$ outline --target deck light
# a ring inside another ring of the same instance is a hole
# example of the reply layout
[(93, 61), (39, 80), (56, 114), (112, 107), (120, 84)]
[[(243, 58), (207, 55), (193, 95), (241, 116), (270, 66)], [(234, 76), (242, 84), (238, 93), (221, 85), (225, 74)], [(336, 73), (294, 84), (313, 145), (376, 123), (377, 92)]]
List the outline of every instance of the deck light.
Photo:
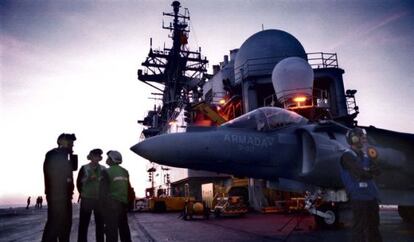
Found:
[(293, 100), (293, 101), (298, 103), (306, 101), (306, 97), (302, 96), (297, 96), (299, 97), (295, 97)]

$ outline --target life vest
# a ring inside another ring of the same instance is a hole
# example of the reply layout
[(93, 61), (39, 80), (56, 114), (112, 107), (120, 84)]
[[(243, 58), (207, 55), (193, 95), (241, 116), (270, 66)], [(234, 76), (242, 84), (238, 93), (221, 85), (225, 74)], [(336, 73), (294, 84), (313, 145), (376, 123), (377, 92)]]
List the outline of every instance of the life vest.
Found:
[(118, 165), (112, 165), (106, 170), (108, 174), (109, 180), (109, 188), (108, 192), (110, 197), (115, 200), (119, 201), (125, 204), (129, 203), (128, 202), (128, 193), (129, 179), (129, 175), (127, 170)]
[[(341, 177), (347, 192), (352, 200), (358, 200), (365, 201), (374, 200), (378, 200), (379, 196), (378, 189), (373, 179), (365, 180), (359, 180), (355, 177), (346, 169), (345, 170), (341, 164), (340, 174), (341, 172)], [(368, 157), (365, 153), (363, 157), (358, 156), (353, 150), (348, 150), (344, 152), (353, 152), (355, 156), (360, 164), (364, 169), (368, 169), (372, 161)]]
[(83, 198), (87, 198), (98, 199), (99, 195), (99, 184), (102, 179), (102, 171), (106, 168), (103, 166), (99, 165), (98, 164), (96, 168), (93, 168), (91, 164), (88, 164), (83, 166), (84, 172), (82, 179), (81, 178), (82, 186), (81, 197)]

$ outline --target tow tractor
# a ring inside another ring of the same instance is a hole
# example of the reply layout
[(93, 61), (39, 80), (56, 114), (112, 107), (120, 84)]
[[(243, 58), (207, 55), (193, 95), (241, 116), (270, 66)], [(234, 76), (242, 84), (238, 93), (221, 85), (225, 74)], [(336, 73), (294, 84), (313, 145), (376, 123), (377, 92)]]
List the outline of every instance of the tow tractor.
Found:
[(156, 212), (160, 213), (164, 212), (183, 211), (185, 206), (188, 201), (194, 201), (194, 198), (190, 197), (171, 196), (169, 191), (170, 189), (170, 183), (169, 176), (168, 172), (169, 168), (160, 167), (165, 173), (165, 184), (167, 188), (162, 188), (161, 186), (156, 189), (154, 182), (154, 174), (156, 171), (156, 167), (152, 167), (146, 171), (149, 173), (149, 180), (151, 183), (151, 187), (145, 190), (145, 198), (137, 199), (135, 202), (135, 207), (134, 211), (143, 211)]
[(195, 218), (208, 219), (209, 219), (210, 213), (209, 209), (203, 201), (194, 201), (190, 199), (185, 203), (185, 204), (183, 212), (182, 217), (185, 220), (191, 220)]
[(195, 218), (208, 219), (209, 219), (210, 214), (210, 210), (209, 208), (204, 201), (197, 201), (193, 198), (189, 196), (190, 193), (188, 184), (185, 184), (185, 196), (186, 200), (185, 203), (183, 211), (182, 209), (182, 214), (181, 216), (183, 220), (191, 220)]
[(225, 216), (241, 216), (245, 215), (248, 211), (248, 209), (246, 205), (241, 196), (229, 196), (227, 197), (217, 197), (216, 201), (217, 201), (215, 206), (213, 210), (214, 214), (216, 217)]

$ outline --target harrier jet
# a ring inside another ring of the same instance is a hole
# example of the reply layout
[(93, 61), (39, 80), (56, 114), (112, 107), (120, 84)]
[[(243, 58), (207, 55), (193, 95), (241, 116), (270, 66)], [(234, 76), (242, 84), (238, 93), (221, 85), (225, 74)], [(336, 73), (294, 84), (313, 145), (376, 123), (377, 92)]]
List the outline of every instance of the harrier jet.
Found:
[[(160, 135), (149, 138), (131, 147), (133, 152), (153, 162), (170, 166), (211, 171), (268, 180), (271, 187), (292, 191), (303, 192), (307, 191), (322, 197), (326, 201), (334, 203), (346, 202), (347, 198), (340, 176), (340, 158), (343, 152), (349, 148), (345, 135), (349, 128), (334, 121), (327, 120), (312, 122), (297, 113), (284, 109), (273, 107), (262, 107), (245, 114), (218, 127), (198, 128), (182, 133), (173, 133)], [(370, 147), (366, 151), (380, 166), (382, 173), (376, 180), (379, 189), (382, 204), (399, 204), (399, 213), (404, 220), (414, 221), (414, 134), (401, 133), (377, 128), (370, 126), (366, 128)], [(320, 216), (327, 224), (336, 223), (335, 212), (326, 209), (322, 210), (315, 209), (312, 205), (308, 207), (312, 213)], [(311, 201), (315, 196), (308, 196)]]

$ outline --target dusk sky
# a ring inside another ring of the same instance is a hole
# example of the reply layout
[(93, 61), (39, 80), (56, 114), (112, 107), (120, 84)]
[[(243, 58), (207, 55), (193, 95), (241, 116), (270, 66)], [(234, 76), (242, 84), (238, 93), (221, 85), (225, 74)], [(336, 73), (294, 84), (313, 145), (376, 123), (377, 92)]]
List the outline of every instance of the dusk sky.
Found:
[[(63, 132), (75, 133), (78, 139), (75, 143), (74, 151), (79, 155), (79, 166), (87, 163), (86, 156), (92, 148), (118, 149), (124, 157), (123, 166), (130, 171), (132, 184), (139, 196), (143, 196), (145, 187), (149, 187), (146, 171), (147, 163), (129, 150), (132, 145), (138, 142), (142, 127), (137, 123), (155, 103), (147, 97), (154, 90), (137, 80), (136, 72), (149, 52), (149, 37), (153, 37), (153, 48), (172, 46), (167, 31), (161, 29), (163, 18), (166, 24), (170, 20), (162, 16), (162, 12), (171, 12), (171, 0), (122, 0), (26, 1), (4, 1), (0, 2), (0, 34), (1, 50), (0, 77), (1, 81), (0, 132), (1, 157), (0, 184), (0, 204), (24, 203), (27, 196), (35, 197), (44, 193), (42, 165), (45, 153), (56, 146), (56, 137)], [(344, 1), (269, 0), (257, 1), (248, 0), (222, 1), (182, 0), (180, 5), (189, 9), (191, 20), (189, 47), (195, 51), (200, 45), (203, 53), (210, 62), (209, 73), (213, 64), (218, 64), (231, 49), (239, 48), (247, 38), (262, 29), (279, 29), (290, 33), (300, 41), (307, 52), (333, 52), (338, 54), (339, 66), (345, 70), (344, 79), (346, 89), (357, 89), (357, 104), (360, 108), (359, 124), (403, 132), (414, 133), (414, 109), (413, 105), (414, 83), (414, 3), (410, 1)]]

